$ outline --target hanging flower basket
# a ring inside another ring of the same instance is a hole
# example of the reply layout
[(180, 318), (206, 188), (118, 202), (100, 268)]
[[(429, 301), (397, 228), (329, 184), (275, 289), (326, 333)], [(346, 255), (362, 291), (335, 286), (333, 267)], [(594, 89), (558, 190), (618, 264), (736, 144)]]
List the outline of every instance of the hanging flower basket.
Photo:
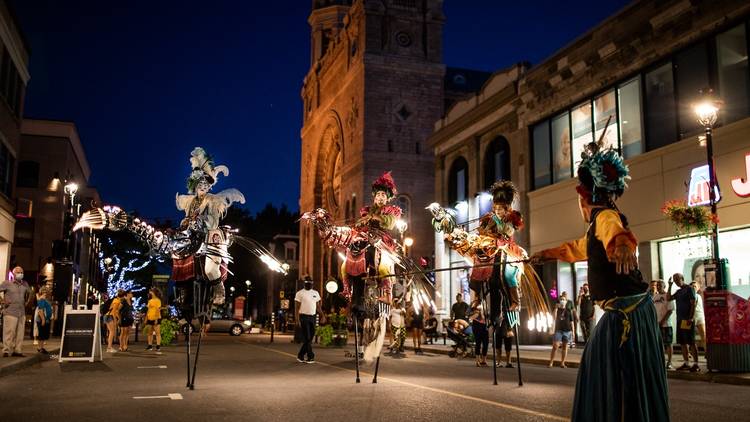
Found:
[(661, 210), (673, 224), (677, 235), (686, 235), (694, 233), (707, 234), (711, 231), (714, 223), (718, 224), (718, 216), (710, 212), (706, 207), (700, 206), (688, 206), (685, 200), (672, 200), (665, 202)]

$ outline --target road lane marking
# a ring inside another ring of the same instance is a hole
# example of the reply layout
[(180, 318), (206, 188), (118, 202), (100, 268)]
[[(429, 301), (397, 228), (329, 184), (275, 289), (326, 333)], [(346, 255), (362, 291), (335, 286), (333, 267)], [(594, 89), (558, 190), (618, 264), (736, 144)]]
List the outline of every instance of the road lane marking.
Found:
[[(386, 380), (395, 383), (411, 387), (444, 394), (451, 396), (477, 402), (530, 415), (563, 422), (568, 422), (570, 418), (566, 418), (513, 405), (466, 395), (445, 390), (413, 383), (379, 375), (378, 380)], [(250, 346), (269, 351), (286, 356), (296, 358), (295, 355), (267, 347), (259, 346), (248, 343)], [(354, 373), (355, 370), (344, 368), (317, 360), (315, 361), (321, 365), (345, 371)], [(369, 376), (374, 375), (360, 370), (360, 375)]]
[(147, 399), (163, 399), (178, 400), (182, 400), (183, 396), (179, 393), (169, 393), (168, 395), (156, 396), (135, 396), (132, 398), (138, 400)]
[(157, 365), (155, 366), (139, 366), (136, 368), (141, 369), (167, 369), (167, 366), (165, 365)]

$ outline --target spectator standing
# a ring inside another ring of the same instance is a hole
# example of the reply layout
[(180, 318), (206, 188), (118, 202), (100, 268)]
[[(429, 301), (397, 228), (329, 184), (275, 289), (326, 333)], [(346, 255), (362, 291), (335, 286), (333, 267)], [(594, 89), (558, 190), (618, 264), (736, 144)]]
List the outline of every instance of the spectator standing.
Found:
[(406, 329), (405, 322), (406, 312), (403, 306), (403, 299), (395, 299), (391, 308), (389, 318), (391, 327), (392, 341), (390, 348), (392, 354), (396, 354), (398, 355), (403, 354), (406, 335)]
[(562, 292), (558, 303), (555, 310), (555, 320), (551, 355), (548, 367), (553, 367), (555, 355), (558, 348), (561, 347), (561, 353), (560, 368), (566, 368), (565, 362), (567, 355), (568, 343), (572, 335), (573, 319), (574, 317), (570, 307), (568, 305), (567, 292)]
[[(502, 345), (505, 352), (505, 368), (514, 368), (511, 362), (511, 354), (513, 342), (514, 332), (509, 323), (507, 318), (503, 316), (502, 321), (498, 326), (497, 320), (495, 324), (496, 336), (496, 341), (498, 342), (498, 346)], [(502, 356), (501, 350), (498, 348), (497, 352), (498, 358)], [(498, 368), (501, 364), (498, 360), (497, 364)]]
[(115, 297), (110, 299), (104, 306), (103, 312), (105, 312), (104, 321), (108, 331), (107, 340), (107, 353), (114, 353), (113, 343), (120, 323), (120, 309), (122, 305), (122, 301), (125, 296), (125, 291), (121, 289), (116, 292)]
[(424, 326), (424, 319), (423, 317), (424, 313), (422, 309), (415, 309), (414, 303), (408, 304), (407, 317), (411, 331), (414, 349), (414, 354), (422, 354), (421, 345), (421, 339)]
[(696, 303), (694, 317), (694, 321), (696, 333), (700, 336), (700, 341), (696, 345), (696, 350), (697, 352), (701, 346), (704, 351), (704, 357), (706, 354), (706, 329), (702, 293), (702, 287), (699, 281), (693, 281), (691, 284), (696, 296)]
[(120, 341), (120, 351), (124, 352), (128, 351), (128, 345), (130, 332), (134, 322), (132, 300), (133, 295), (132, 291), (126, 291), (124, 297), (120, 301), (121, 304), (120, 309), (120, 320), (119, 325), (121, 330), (119, 339)]
[(451, 308), (451, 314), (452, 320), (462, 319), (467, 320), (468, 315), (470, 308), (468, 304), (463, 301), (463, 295), (459, 293), (456, 296), (456, 303), (453, 304)]
[(44, 354), (48, 354), (48, 352), (45, 348), (45, 342), (49, 340), (52, 314), (52, 307), (49, 301), (51, 296), (49, 290), (45, 288), (40, 291), (39, 298), (37, 305), (36, 311), (38, 339), (38, 346), (37, 351)]
[(161, 336), (160, 330), (161, 318), (161, 310), (162, 304), (160, 291), (155, 288), (149, 289), (149, 299), (147, 305), (146, 324), (147, 346), (146, 350), (150, 352), (153, 348), (153, 339), (155, 338), (156, 347), (155, 350), (157, 354), (160, 354)]
[(434, 339), (438, 336), (437, 330), (438, 326), (438, 322), (433, 309), (431, 307), (429, 310), (429, 317), (425, 321), (424, 325), (425, 343), (434, 344)]
[(298, 291), (295, 296), (295, 304), (296, 320), (300, 327), (300, 332), (302, 339), (302, 345), (298, 353), (297, 358), (297, 362), (314, 363), (314, 353), (312, 347), (312, 341), (315, 334), (315, 324), (316, 314), (321, 313), (320, 294), (312, 288), (314, 282), (310, 276), (304, 276), (304, 288)]
[(470, 318), (472, 326), (472, 331), (474, 335), (476, 364), (477, 367), (487, 365), (486, 359), (489, 342), (489, 335), (486, 318), (484, 313), (484, 309), (478, 299), (474, 301), (472, 305)]
[(4, 292), (3, 327), (3, 357), (13, 356), (16, 357), (23, 357), (22, 348), (25, 326), (26, 315), (25, 314), (25, 306), (30, 294), (30, 289), (27, 283), (23, 280), (24, 274), (24, 269), (17, 265), (12, 271), (13, 277), (0, 283), (0, 292)]
[(667, 300), (667, 294), (665, 290), (665, 284), (663, 280), (654, 280), (655, 290), (652, 295), (656, 311), (657, 321), (659, 324), (662, 340), (667, 357), (666, 369), (670, 370), (673, 369), (672, 362), (673, 349), (672, 345), (673, 333), (673, 328), (671, 324), (671, 315), (673, 314), (675, 306), (672, 301)]
[[(684, 281), (683, 274), (675, 273), (669, 283), (667, 291), (667, 300), (671, 301), (674, 300), (676, 305), (677, 335), (677, 343), (681, 345), (684, 364), (676, 370), (688, 370), (692, 372), (696, 372), (700, 371), (698, 364), (698, 355), (695, 343), (695, 326), (694, 321), (696, 302), (696, 298), (695, 291), (688, 285)], [(688, 348), (694, 357), (694, 363), (692, 368), (689, 363)], [(678, 287), (677, 291), (672, 294), (672, 289), (673, 281)]]
[(577, 299), (579, 311), (579, 320), (584, 338), (584, 342), (587, 342), (590, 336), (594, 326), (594, 303), (589, 291), (589, 287), (588, 283), (584, 283)]

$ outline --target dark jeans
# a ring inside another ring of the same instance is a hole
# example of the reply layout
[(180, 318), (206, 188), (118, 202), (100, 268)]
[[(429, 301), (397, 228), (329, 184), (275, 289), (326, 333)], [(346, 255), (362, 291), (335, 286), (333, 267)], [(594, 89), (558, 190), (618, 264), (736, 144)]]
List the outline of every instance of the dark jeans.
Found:
[(300, 324), (300, 333), (302, 344), (298, 354), (298, 359), (304, 360), (306, 355), (308, 360), (314, 360), (314, 353), (312, 349), (312, 342), (315, 332), (315, 316), (311, 315), (299, 314)]
[(475, 356), (486, 356), (488, 347), (489, 339), (488, 332), (486, 324), (474, 320), (472, 323), (472, 330), (474, 335), (475, 343)]
[(594, 319), (592, 316), (589, 320), (589, 318), (585, 318), (581, 317), (580, 322), (585, 342), (588, 342), (589, 338), (590, 338), (592, 329), (593, 329)]

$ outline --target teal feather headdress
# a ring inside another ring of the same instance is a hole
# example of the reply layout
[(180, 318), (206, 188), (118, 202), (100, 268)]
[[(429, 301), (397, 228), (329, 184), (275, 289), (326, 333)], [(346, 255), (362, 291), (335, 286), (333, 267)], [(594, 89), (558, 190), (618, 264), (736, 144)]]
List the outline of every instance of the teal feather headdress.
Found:
[(599, 143), (592, 142), (586, 146), (581, 156), (582, 160), (579, 165), (577, 175), (582, 187), (591, 194), (592, 202), (596, 204), (609, 202), (621, 196), (627, 187), (627, 183), (630, 179), (628, 166), (615, 148), (602, 148)]

